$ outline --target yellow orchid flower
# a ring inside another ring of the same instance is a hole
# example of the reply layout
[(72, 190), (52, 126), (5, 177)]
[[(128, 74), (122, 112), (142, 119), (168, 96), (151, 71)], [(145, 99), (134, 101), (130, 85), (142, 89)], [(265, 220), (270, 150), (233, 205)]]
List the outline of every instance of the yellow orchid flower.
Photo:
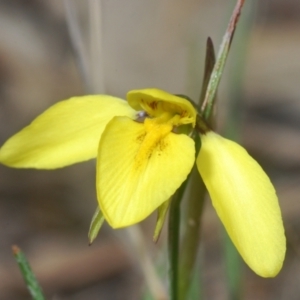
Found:
[[(127, 94), (127, 101), (109, 96), (89, 96), (77, 97), (57, 103), (34, 120), (31, 124), (9, 139), (0, 150), (0, 162), (10, 167), (49, 169), (58, 168), (97, 157), (97, 172), (96, 185), (98, 202), (106, 221), (114, 228), (129, 226), (143, 220), (156, 209), (164, 205), (186, 179), (195, 162), (195, 145), (193, 140), (189, 135), (195, 128), (198, 113), (189, 101), (157, 89), (133, 90)], [(285, 239), (280, 210), (274, 189), (269, 179), (262, 169), (241, 146), (222, 137), (211, 131), (201, 130), (201, 149), (196, 161), (197, 166), (211, 197), (214, 206), (233, 242), (248, 265), (258, 274), (264, 277), (274, 277), (281, 268), (285, 253)]]

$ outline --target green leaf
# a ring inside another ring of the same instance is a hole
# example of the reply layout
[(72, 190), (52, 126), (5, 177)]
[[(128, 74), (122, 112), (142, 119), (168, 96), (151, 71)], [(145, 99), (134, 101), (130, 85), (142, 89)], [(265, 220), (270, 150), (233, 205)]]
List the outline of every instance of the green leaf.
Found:
[(201, 91), (200, 100), (199, 102), (200, 106), (201, 108), (201, 106), (204, 101), (206, 92), (209, 82), (215, 63), (216, 62), (215, 53), (213, 42), (211, 38), (209, 36), (207, 39), (206, 48), (205, 65), (204, 69), (204, 73)]
[(201, 109), (201, 113), (205, 121), (209, 121), (211, 115), (216, 93), (217, 91), (229, 52), (232, 40), (241, 11), (242, 7), (244, 3), (244, 0), (238, 0), (233, 12), (222, 42), (218, 55), (217, 59), (210, 77), (204, 99)]
[(98, 206), (93, 216), (90, 226), (88, 236), (89, 240), (89, 244), (91, 245), (97, 236), (103, 224), (105, 219), (102, 213), (99, 208)]
[(32, 271), (28, 261), (27, 260), (24, 254), (17, 246), (13, 246), (12, 249), (15, 258), (18, 264), (24, 280), (30, 293), (33, 300), (44, 300), (45, 298), (43, 294), (42, 290), (38, 282), (37, 281), (35, 276)]
[(166, 201), (159, 207), (157, 212), (158, 212), (156, 224), (155, 230), (154, 232), (153, 241), (156, 242), (158, 241), (161, 231), (165, 221), (166, 217), (170, 204), (170, 200)]

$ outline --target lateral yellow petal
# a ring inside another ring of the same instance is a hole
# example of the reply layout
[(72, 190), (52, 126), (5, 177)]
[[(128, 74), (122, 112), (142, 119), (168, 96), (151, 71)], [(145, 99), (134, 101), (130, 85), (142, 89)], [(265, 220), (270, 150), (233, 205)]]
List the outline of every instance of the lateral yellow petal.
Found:
[[(167, 132), (167, 124), (162, 124), (161, 130), (147, 131), (151, 126), (135, 122), (126, 117), (115, 117), (108, 123), (100, 141), (97, 163), (97, 195), (100, 207), (104, 215), (107, 222), (114, 228), (118, 228), (128, 226), (143, 220), (171, 196), (186, 178), (192, 167), (195, 159), (195, 152), (193, 140), (184, 134), (178, 135), (171, 132)], [(154, 136), (161, 133), (162, 131), (166, 131), (164, 135), (155, 140)]]
[(236, 247), (245, 261), (254, 272), (263, 277), (275, 277), (280, 270), (282, 266), (285, 254), (286, 244), (282, 219), (277, 197), (273, 186), (268, 177), (256, 161), (248, 154), (246, 150), (237, 144), (218, 135), (212, 132), (201, 136), (202, 146), (197, 161), (197, 166), (208, 190), (214, 207), (223, 224)]
[(127, 93), (127, 100), (130, 106), (137, 110), (143, 110), (147, 112), (150, 116), (155, 117), (160, 116), (162, 113), (167, 112), (172, 114), (176, 114), (180, 115), (180, 121), (178, 125), (185, 124), (190, 124), (195, 125), (197, 112), (191, 103), (187, 100), (182, 98), (175, 95), (170, 94), (162, 90), (153, 88), (151, 89), (133, 90)]
[(52, 169), (95, 158), (97, 155), (98, 146), (101, 135), (107, 123), (115, 116), (125, 116), (134, 117), (136, 113), (125, 101), (114, 97), (102, 95), (93, 95), (91, 96), (76, 97), (63, 101), (59, 102), (48, 109), (34, 120), (31, 124), (13, 136), (4, 144), (0, 150), (0, 162), (10, 167), (25, 168), (29, 168)]

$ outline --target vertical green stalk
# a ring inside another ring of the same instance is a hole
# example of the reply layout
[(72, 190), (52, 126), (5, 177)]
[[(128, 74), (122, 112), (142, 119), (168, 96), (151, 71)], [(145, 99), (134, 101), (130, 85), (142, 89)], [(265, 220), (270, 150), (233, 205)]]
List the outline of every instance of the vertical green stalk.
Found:
[(171, 201), (169, 213), (168, 228), (168, 250), (169, 266), (169, 270), (170, 300), (178, 300), (178, 295), (179, 290), (178, 286), (179, 278), (179, 248), (180, 226), (180, 206), (189, 178), (189, 176), (186, 180), (177, 191), (173, 197)]
[(224, 229), (223, 234), (223, 241), (225, 265), (227, 282), (227, 288), (229, 295), (229, 300), (237, 300), (241, 299), (241, 295), (242, 285), (241, 285), (243, 277), (241, 267), (241, 258), (226, 231)]
[(203, 210), (206, 191), (205, 185), (199, 175), (199, 173), (196, 167), (194, 167), (189, 184), (189, 190), (191, 192), (187, 199), (187, 208), (186, 217), (183, 224), (184, 231), (183, 233), (183, 237), (181, 241), (181, 254), (179, 268), (179, 295), (178, 300), (186, 300), (194, 274), (195, 267), (195, 263), (197, 259), (199, 241), (201, 225), (201, 218)]

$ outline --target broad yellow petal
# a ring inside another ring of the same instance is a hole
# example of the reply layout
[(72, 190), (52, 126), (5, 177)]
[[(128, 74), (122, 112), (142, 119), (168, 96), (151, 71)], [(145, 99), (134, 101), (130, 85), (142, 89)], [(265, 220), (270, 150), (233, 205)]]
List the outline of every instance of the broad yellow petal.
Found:
[(243, 258), (250, 268), (259, 275), (263, 277), (274, 277), (280, 270), (282, 266), (285, 254), (286, 244), (280, 209), (275, 191), (268, 177), (257, 163), (241, 146), (218, 135), (212, 132), (210, 132), (205, 135), (201, 136), (202, 146), (197, 161), (197, 166), (208, 190), (214, 206), (230, 237)]
[(136, 110), (143, 110), (147, 112), (150, 116), (155, 117), (159, 116), (165, 112), (176, 114), (180, 115), (180, 120), (178, 125), (183, 124), (190, 124), (195, 125), (196, 117), (197, 113), (195, 109), (191, 103), (187, 100), (175, 95), (170, 94), (162, 90), (152, 88), (152, 89), (133, 90), (127, 93), (127, 100), (129, 104)]
[(4, 144), (0, 150), (0, 162), (11, 167), (28, 168), (54, 169), (75, 163), (88, 160), (97, 156), (98, 145), (102, 133), (107, 123), (115, 116), (128, 116), (133, 117), (136, 112), (124, 101), (115, 97), (100, 95), (91, 96), (76, 97), (63, 101), (59, 102), (48, 109), (34, 120), (31, 124), (13, 136)]
[[(194, 144), (192, 139), (185, 135), (180, 135), (170, 132), (171, 129), (165, 124), (156, 125), (147, 119), (144, 124), (135, 122), (126, 117), (116, 117), (109, 122), (102, 136), (99, 146), (99, 152), (97, 162), (97, 193), (99, 204), (107, 222), (114, 228), (125, 227), (143, 220), (164, 202), (168, 200), (185, 179), (193, 166), (195, 153)], [(150, 128), (150, 132), (146, 131)]]

